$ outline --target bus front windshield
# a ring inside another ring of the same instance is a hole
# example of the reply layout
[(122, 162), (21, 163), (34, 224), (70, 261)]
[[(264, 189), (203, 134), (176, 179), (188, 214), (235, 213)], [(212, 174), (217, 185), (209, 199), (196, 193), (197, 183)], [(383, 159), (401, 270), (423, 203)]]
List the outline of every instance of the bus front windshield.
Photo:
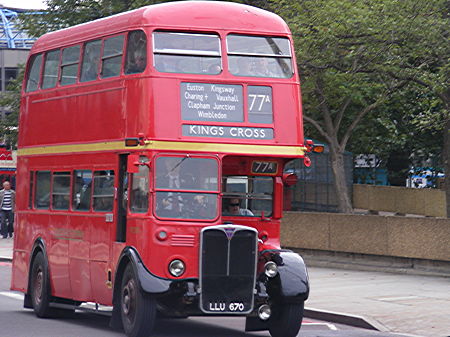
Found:
[(223, 187), (222, 214), (226, 216), (238, 216), (257, 217), (264, 216), (268, 217), (272, 215), (273, 183), (273, 177), (249, 176), (225, 176), (223, 179), (222, 189)]
[(217, 217), (219, 189), (218, 174), (218, 163), (216, 159), (203, 157), (179, 156), (159, 156), (156, 161), (155, 182), (156, 197), (155, 210), (156, 215), (160, 218), (179, 219), (185, 219), (212, 220)]

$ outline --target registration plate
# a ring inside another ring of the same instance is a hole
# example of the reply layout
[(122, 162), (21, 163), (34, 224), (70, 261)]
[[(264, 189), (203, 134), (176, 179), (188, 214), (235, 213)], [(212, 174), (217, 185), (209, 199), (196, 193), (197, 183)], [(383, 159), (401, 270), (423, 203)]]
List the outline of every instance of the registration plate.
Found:
[(233, 302), (229, 303), (221, 302), (209, 302), (209, 311), (214, 312), (241, 312), (245, 311), (245, 305), (241, 302)]

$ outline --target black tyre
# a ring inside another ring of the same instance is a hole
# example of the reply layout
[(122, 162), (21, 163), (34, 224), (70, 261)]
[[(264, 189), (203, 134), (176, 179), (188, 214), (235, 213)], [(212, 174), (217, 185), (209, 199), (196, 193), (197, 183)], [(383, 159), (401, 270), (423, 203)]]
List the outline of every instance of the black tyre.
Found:
[(32, 306), (36, 315), (41, 318), (45, 318), (51, 316), (50, 299), (50, 285), (47, 261), (46, 261), (44, 256), (42, 252), (39, 252), (35, 257), (33, 261), (31, 273), (31, 281), (29, 294), (30, 294)]
[(281, 304), (274, 307), (273, 315), (270, 319), (269, 324), (269, 331), (272, 337), (296, 337), (301, 327), (303, 316), (304, 307), (304, 303), (298, 304), (299, 303)]
[(122, 279), (120, 297), (120, 309), (123, 326), (125, 332), (128, 337), (146, 337), (150, 336), (153, 329), (156, 317), (156, 304), (155, 299), (148, 294), (142, 291), (139, 284), (133, 268), (130, 263), (126, 268)]

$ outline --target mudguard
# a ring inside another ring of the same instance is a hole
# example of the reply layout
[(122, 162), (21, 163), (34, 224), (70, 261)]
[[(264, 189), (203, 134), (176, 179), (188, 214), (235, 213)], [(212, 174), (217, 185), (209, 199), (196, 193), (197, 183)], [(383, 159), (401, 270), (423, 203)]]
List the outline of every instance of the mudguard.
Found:
[(120, 312), (120, 307), (121, 277), (128, 263), (132, 264), (135, 274), (138, 277), (139, 283), (143, 291), (152, 294), (159, 294), (168, 291), (170, 287), (171, 281), (159, 278), (151, 273), (144, 265), (138, 253), (131, 247), (125, 248), (120, 257), (115, 277), (113, 295), (113, 309), (110, 321), (110, 327), (117, 329), (122, 329), (122, 322)]
[(300, 255), (294, 252), (286, 250), (270, 250), (270, 259), (276, 263), (278, 267), (278, 275), (273, 279), (268, 280), (268, 292), (271, 297), (279, 297), (280, 301), (299, 303), (303, 302), (309, 297), (309, 279), (305, 263)]
[[(142, 291), (153, 294), (158, 294), (163, 293), (169, 290), (171, 282), (170, 280), (160, 278), (152, 274), (144, 265), (138, 253), (132, 247), (127, 247), (122, 253), (120, 259), (119, 258), (120, 263), (117, 269), (116, 274), (116, 279), (119, 271), (122, 273), (125, 268), (126, 263), (126, 259), (123, 257), (128, 257), (129, 261), (130, 259), (135, 272), (139, 280)], [(115, 287), (119, 286), (116, 281)]]
[(24, 308), (32, 309), (33, 308), (31, 298), (29, 294), (28, 293), (30, 287), (31, 277), (31, 273), (32, 263), (34, 258), (38, 251), (42, 251), (44, 255), (45, 259), (45, 261), (47, 261), (47, 257), (46, 246), (44, 240), (40, 237), (38, 238), (37, 238), (33, 245), (30, 256), (29, 261), (28, 272), (28, 276), (27, 291), (24, 296), (24, 302), (23, 304)]

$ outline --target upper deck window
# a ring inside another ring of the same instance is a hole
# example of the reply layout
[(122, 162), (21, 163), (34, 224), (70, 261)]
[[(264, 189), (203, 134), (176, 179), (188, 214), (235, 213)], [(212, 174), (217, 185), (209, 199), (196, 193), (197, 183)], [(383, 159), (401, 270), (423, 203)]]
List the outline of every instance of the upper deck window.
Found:
[(292, 57), (289, 39), (280, 37), (249, 36), (232, 34), (227, 36), (227, 50), (230, 67), (230, 71), (233, 75), (240, 76), (266, 77), (277, 78), (289, 78), (293, 76)]
[(40, 71), (42, 60), (42, 54), (38, 54), (32, 56), (28, 70), (27, 79), (26, 91), (29, 92), (34, 91), (38, 89), (39, 80), (40, 76)]
[(80, 54), (80, 45), (63, 49), (62, 55), (61, 74), (61, 78), (60, 85), (67, 85), (71, 84), (76, 83), (78, 72), (78, 66)]
[(121, 68), (122, 64), (123, 48), (124, 40), (124, 35), (119, 35), (104, 40), (103, 54), (102, 61), (102, 70), (101, 74), (103, 78), (118, 76), (120, 75)]
[(145, 70), (147, 63), (147, 41), (145, 33), (143, 31), (137, 30), (138, 31), (133, 31), (128, 34), (127, 45), (127, 52), (125, 68), (125, 74), (130, 74), (141, 73)]
[(82, 82), (92, 81), (97, 79), (99, 62), (101, 53), (101, 40), (96, 40), (85, 43), (84, 47), (82, 67), (81, 71), (80, 80)]
[(45, 58), (42, 83), (41, 85), (42, 89), (53, 88), (55, 87), (58, 79), (58, 69), (60, 58), (60, 49), (46, 52)]
[(195, 34), (168, 32), (155, 32), (153, 35), (154, 65), (157, 70), (162, 72), (175, 73), (208, 74), (212, 75), (219, 74), (222, 69), (221, 59), (220, 40), (218, 35), (208, 34)]

